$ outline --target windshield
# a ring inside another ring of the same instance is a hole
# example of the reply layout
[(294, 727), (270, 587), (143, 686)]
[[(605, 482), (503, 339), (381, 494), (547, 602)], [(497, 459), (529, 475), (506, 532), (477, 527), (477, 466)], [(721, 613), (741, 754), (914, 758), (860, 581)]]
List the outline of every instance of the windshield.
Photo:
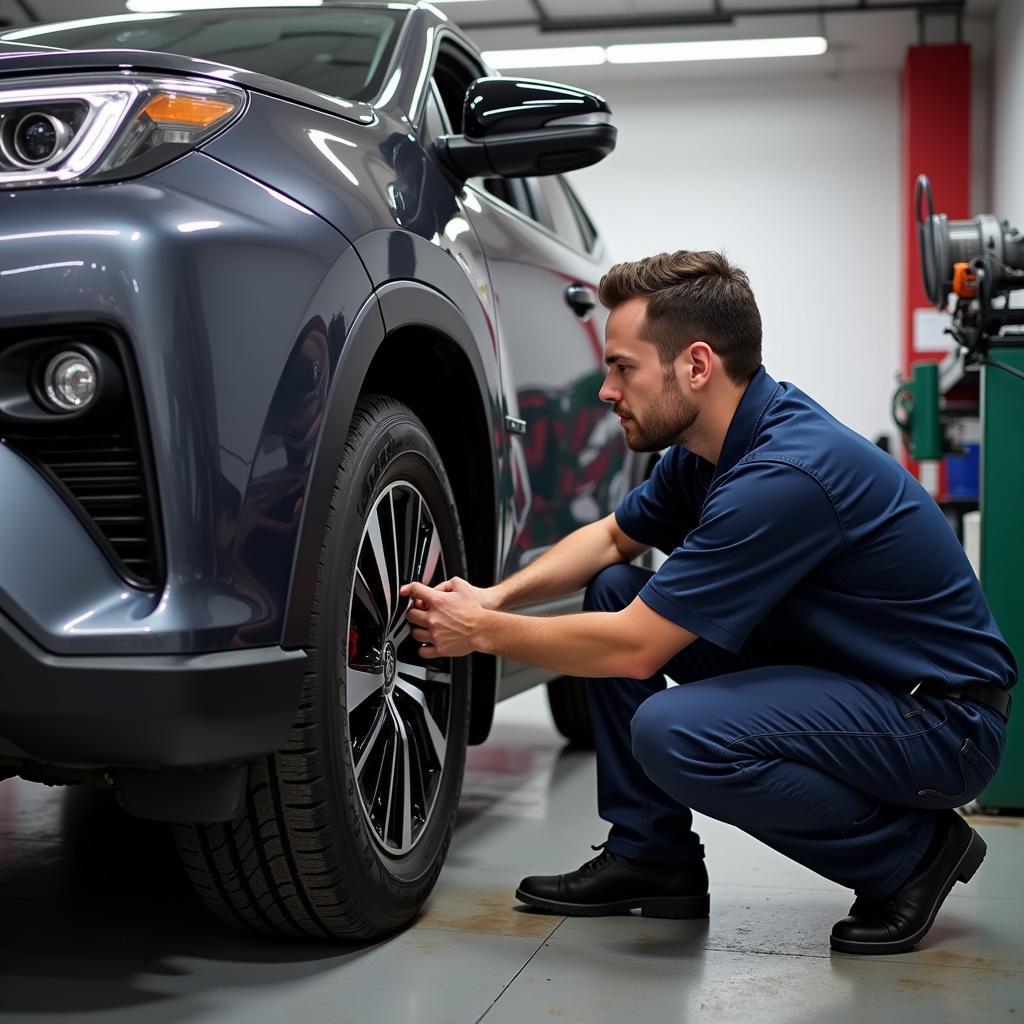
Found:
[(405, 11), (363, 7), (280, 12), (248, 11), (125, 15), (40, 26), (2, 34), (0, 40), (71, 49), (141, 49), (207, 59), (278, 78), (325, 94), (353, 101), (370, 101), (378, 95)]

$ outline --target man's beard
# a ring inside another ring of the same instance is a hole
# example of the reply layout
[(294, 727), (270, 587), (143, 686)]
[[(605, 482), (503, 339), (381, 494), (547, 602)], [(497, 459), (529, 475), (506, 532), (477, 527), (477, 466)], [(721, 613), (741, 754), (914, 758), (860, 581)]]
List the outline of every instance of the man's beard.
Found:
[(685, 436), (697, 419), (699, 410), (696, 405), (683, 394), (673, 376), (666, 378), (662, 391), (649, 410), (645, 412), (643, 425), (636, 418), (631, 418), (631, 432), (626, 432), (625, 439), (629, 448), (638, 452), (654, 452), (685, 441)]

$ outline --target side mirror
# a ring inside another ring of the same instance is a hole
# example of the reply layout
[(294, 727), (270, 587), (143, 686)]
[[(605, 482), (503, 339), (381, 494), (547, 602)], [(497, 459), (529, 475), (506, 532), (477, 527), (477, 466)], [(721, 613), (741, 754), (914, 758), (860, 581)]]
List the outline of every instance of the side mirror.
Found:
[(477, 176), (527, 177), (560, 173), (595, 164), (613, 150), (618, 132), (610, 120), (610, 109), (602, 97), (582, 89), (548, 82), (497, 77), (475, 79), (467, 91), (464, 109), (464, 135), (441, 136), (433, 144), (440, 159), (463, 180)]

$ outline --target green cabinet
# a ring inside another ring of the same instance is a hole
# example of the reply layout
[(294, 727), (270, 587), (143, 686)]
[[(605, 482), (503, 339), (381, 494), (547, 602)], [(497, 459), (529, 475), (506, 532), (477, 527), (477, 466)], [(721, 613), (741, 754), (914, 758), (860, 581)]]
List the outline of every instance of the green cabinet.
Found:
[[(996, 367), (984, 366), (981, 371), (980, 411), (982, 430), (981, 467), (981, 581), (994, 615), (1020, 666), (1024, 669), (1024, 381)], [(997, 775), (978, 800), (982, 805), (1003, 809), (1024, 809), (1024, 685), (1015, 688), (1014, 695), (1017, 706), (1011, 714), (1007, 752)], [(1024, 349), (996, 348), (992, 356), (1024, 372)]]

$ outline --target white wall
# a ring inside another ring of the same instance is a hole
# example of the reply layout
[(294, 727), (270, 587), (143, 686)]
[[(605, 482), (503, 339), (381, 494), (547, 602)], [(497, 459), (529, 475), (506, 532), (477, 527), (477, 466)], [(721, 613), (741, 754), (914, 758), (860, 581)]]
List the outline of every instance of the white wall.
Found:
[(900, 230), (900, 112), (898, 75), (891, 72), (867, 72), (834, 78), (816, 75), (690, 79), (681, 90), (654, 82), (619, 85), (600, 83), (620, 131), (617, 150), (602, 163), (570, 176), (608, 241), (608, 263), (681, 248), (722, 250), (749, 273), (764, 321), (764, 359), (772, 376), (794, 382), (850, 426), (869, 437), (893, 431), (888, 407), (900, 358), (901, 235)]
[(991, 147), (992, 155), (992, 200), (990, 212), (1024, 230), (1024, 5), (1017, 0), (1003, 0), (996, 12), (993, 64), (993, 109)]

